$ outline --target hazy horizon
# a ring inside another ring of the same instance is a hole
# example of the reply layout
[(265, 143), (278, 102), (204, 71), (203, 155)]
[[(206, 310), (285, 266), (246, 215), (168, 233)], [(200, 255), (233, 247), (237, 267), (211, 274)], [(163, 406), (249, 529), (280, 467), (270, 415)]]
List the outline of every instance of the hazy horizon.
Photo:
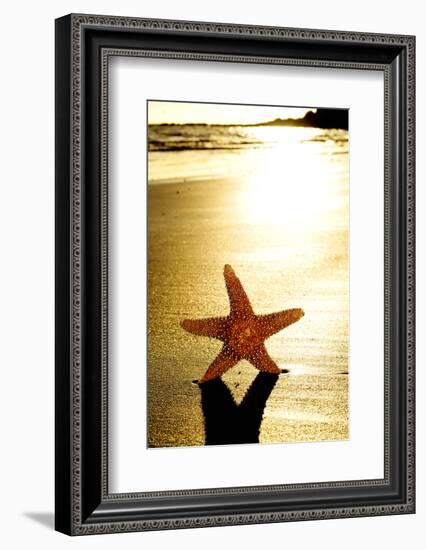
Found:
[(312, 111), (316, 112), (316, 108), (302, 107), (269, 106), (236, 104), (200, 103), (148, 100), (149, 105), (148, 114), (148, 125), (174, 124), (175, 125), (196, 124), (219, 125), (247, 125), (268, 122), (276, 119), (303, 118), (307, 112)]

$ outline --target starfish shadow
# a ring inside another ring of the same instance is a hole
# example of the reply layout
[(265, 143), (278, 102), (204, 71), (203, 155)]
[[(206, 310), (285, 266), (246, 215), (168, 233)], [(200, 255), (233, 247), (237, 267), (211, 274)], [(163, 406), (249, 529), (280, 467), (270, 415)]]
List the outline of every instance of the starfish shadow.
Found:
[(239, 444), (246, 443), (258, 443), (261, 424), (266, 403), (278, 379), (278, 375), (274, 374), (261, 372), (256, 377), (239, 405), (237, 405), (227, 385), (219, 378), (200, 384), (202, 410), (204, 415), (205, 433), (205, 445)]

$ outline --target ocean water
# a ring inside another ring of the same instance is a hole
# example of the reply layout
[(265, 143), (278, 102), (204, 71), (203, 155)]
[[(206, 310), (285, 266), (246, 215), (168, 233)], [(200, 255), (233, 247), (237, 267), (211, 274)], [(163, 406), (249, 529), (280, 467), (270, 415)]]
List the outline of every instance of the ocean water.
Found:
[[(349, 144), (347, 131), (273, 126), (251, 126), (164, 125), (149, 127), (148, 175), (148, 447), (187, 446), (243, 442), (240, 435), (247, 428), (254, 443), (281, 443), (345, 439), (349, 438), (348, 391), (350, 367), (348, 361), (348, 332)], [(295, 307), (304, 308), (305, 316), (298, 322), (268, 339), (265, 345), (274, 361), (289, 372), (278, 377), (258, 377), (258, 371), (246, 361), (241, 361), (214, 384), (199, 387), (191, 382), (202, 376), (221, 348), (220, 341), (188, 334), (179, 326), (182, 320), (226, 315), (230, 309), (223, 277), (224, 264), (231, 264), (244, 286), (256, 313), (269, 313)]]
[(148, 178), (150, 183), (165, 181), (169, 182), (177, 179), (231, 175), (241, 177), (261, 171), (263, 163), (276, 153), (283, 153), (286, 148), (290, 151), (301, 144), (300, 154), (309, 156), (318, 154), (326, 156), (348, 154), (348, 134), (347, 130), (267, 126), (239, 126), (179, 125), (168, 124), (166, 125), (149, 125), (148, 130)]

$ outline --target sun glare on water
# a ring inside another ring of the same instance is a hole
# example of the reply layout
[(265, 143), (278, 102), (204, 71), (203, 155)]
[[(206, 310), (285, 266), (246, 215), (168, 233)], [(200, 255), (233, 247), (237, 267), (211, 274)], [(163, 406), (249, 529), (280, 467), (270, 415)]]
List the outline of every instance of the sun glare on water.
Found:
[(309, 231), (315, 226), (337, 223), (332, 210), (340, 205), (338, 193), (333, 184), (333, 167), (327, 152), (327, 141), (318, 149), (317, 143), (309, 141), (318, 131), (313, 129), (301, 128), (285, 128), (268, 127), (264, 128), (251, 128), (250, 132), (271, 145), (258, 151), (251, 171), (245, 179), (247, 189), (243, 211), (247, 222), (255, 224), (288, 224)]

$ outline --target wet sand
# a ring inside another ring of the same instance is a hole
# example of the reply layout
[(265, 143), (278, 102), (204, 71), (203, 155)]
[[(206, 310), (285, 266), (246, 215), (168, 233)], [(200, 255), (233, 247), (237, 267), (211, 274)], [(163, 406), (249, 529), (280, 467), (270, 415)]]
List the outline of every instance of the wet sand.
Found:
[(262, 391), (269, 392), (259, 428), (259, 442), (264, 443), (331, 440), (348, 438), (348, 208), (347, 162), (338, 158), (330, 161), (326, 176), (327, 185), (321, 198), (326, 206), (317, 213), (304, 219), (302, 205), (298, 216), (284, 204), (269, 216), (256, 201), (260, 195), (241, 178), (189, 179), (148, 185), (148, 446), (156, 447), (204, 445), (206, 401), (210, 420), (223, 414), (218, 404), (225, 400), (229, 405), (229, 391), (238, 405), (259, 373), (248, 362), (242, 361), (223, 376), (224, 385), (213, 386), (207, 398), (191, 380), (200, 378), (222, 347), (219, 341), (189, 334), (180, 327), (181, 320), (228, 315), (229, 305), (223, 275), (224, 264), (231, 264), (244, 286), (256, 314), (269, 313), (295, 307), (304, 309), (305, 315), (300, 321), (271, 337), (266, 343), (268, 351), (278, 365), (289, 370), (266, 388), (270, 381), (263, 383)]

